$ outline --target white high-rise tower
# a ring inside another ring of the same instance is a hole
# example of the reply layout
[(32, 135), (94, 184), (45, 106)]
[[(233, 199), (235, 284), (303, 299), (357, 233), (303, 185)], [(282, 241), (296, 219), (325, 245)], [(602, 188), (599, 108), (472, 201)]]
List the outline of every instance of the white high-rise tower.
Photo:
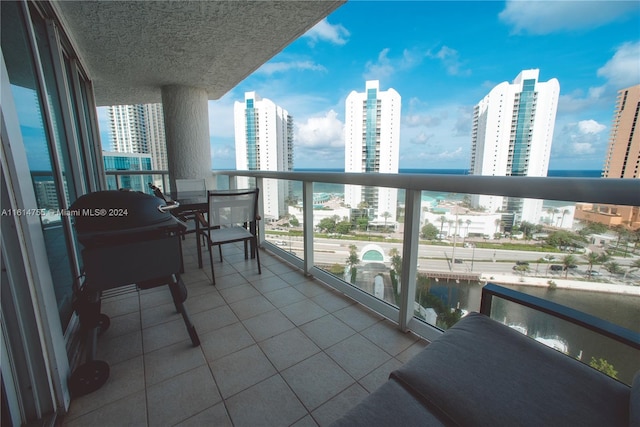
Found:
[[(522, 176), (543, 177), (547, 176), (551, 148), (560, 89), (558, 80), (554, 78), (546, 82), (538, 82), (539, 69), (522, 70), (511, 84), (507, 82), (500, 83), (474, 107), (474, 112), (472, 136), (471, 174), (476, 175), (503, 176)], [(471, 203), (476, 207), (483, 207), (492, 213), (500, 210), (514, 214), (514, 222), (525, 221), (539, 224), (542, 212), (542, 200), (508, 198), (500, 196), (474, 195)]]
[(154, 104), (118, 105), (109, 107), (108, 111), (111, 125), (112, 151), (116, 152), (125, 153), (151, 154), (152, 170), (167, 170), (168, 168), (164, 122), (162, 103)]
[[(267, 98), (262, 99), (254, 92), (246, 92), (244, 102), (234, 102), (234, 115), (236, 162), (236, 170), (289, 171), (293, 170), (293, 118), (283, 109)], [(262, 192), (265, 220), (276, 220), (286, 213), (285, 199), (290, 196), (289, 184), (281, 180), (264, 179)], [(238, 186), (247, 188), (249, 179), (238, 177)]]
[[(380, 91), (378, 80), (366, 81), (366, 90), (363, 94), (353, 91), (346, 98), (345, 121), (345, 172), (370, 173), (398, 173), (400, 132), (401, 97), (392, 87), (386, 91)], [(397, 188), (362, 187), (345, 185), (345, 203), (355, 210), (364, 204), (376, 214), (375, 222), (393, 224), (396, 220), (397, 198)]]

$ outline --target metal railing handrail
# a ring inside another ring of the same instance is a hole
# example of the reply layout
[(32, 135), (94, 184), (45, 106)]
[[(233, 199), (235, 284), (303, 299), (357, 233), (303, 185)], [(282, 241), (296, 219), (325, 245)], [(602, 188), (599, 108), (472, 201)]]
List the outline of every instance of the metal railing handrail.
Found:
[(582, 327), (594, 332), (622, 343), (636, 349), (640, 349), (640, 333), (628, 329), (591, 315), (554, 302), (530, 295), (494, 284), (488, 282), (482, 289), (480, 313), (490, 317), (491, 312), (492, 300), (494, 296), (544, 313)]
[(384, 187), (423, 191), (441, 191), (453, 193), (491, 195), (539, 199), (578, 202), (640, 206), (640, 179), (546, 177), (455, 175), (421, 174), (405, 174), (318, 172), (285, 172), (225, 170), (223, 171), (212, 171), (213, 175), (242, 176), (271, 179)]

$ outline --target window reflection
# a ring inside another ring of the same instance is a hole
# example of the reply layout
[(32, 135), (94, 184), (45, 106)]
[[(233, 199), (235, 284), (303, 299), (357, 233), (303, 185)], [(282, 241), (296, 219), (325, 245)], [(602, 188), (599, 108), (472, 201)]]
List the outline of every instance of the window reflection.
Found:
[[(61, 206), (61, 197), (70, 198), (74, 193), (73, 187), (59, 182), (55, 172), (57, 165), (64, 171), (69, 170), (67, 166), (54, 164), (45, 116), (42, 106), (43, 101), (38, 90), (39, 85), (36, 77), (35, 68), (25, 27), (20, 24), (24, 22), (19, 3), (7, 2), (2, 5), (2, 51), (8, 66), (8, 75), (15, 104), (36, 198), (37, 206), (25, 206), (20, 208), (32, 209), (36, 208), (48, 210), (47, 215), (40, 216), (45, 243), (61, 320), (64, 330), (72, 314), (72, 291), (73, 275), (69, 255), (69, 244), (57, 211)], [(68, 162), (68, 153), (64, 155), (61, 145), (63, 135), (60, 127), (62, 121), (53, 75), (46, 77), (48, 92), (46, 99), (54, 114), (53, 127), (56, 134), (52, 136), (56, 144), (57, 156)], [(39, 35), (38, 39), (48, 48), (48, 43), (42, 39), (46, 33), (43, 20), (36, 20), (36, 31)], [(46, 72), (51, 73), (50, 55), (42, 60)]]

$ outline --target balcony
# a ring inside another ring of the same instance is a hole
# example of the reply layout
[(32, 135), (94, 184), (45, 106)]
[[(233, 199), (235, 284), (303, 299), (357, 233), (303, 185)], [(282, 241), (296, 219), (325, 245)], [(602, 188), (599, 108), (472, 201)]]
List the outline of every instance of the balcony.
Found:
[(254, 262), (245, 261), (240, 248), (224, 245), (224, 263), (216, 262), (217, 287), (212, 287), (209, 267), (197, 268), (195, 241), (191, 235), (184, 243), (185, 273), (182, 277), (190, 293), (185, 304), (200, 336), (202, 346), (193, 348), (181, 317), (176, 313), (168, 289), (164, 287), (139, 292), (122, 288), (104, 295), (102, 311), (111, 317), (111, 327), (99, 338), (97, 358), (108, 362), (112, 368), (110, 378), (102, 388), (90, 394), (72, 400), (70, 411), (63, 421), (63, 426), (108, 425), (162, 426), (167, 425), (261, 425), (276, 426), (297, 424), (327, 425), (383, 383), (389, 374), (427, 345), (426, 341), (414, 334), (400, 332), (395, 324), (269, 253), (261, 254), (262, 274), (258, 276)]
[[(339, 359), (329, 348), (341, 344), (324, 337), (332, 345), (325, 345), (307, 332), (311, 324), (337, 319), (359, 334), (358, 341), (381, 349), (380, 365), (370, 367), (365, 376), (375, 374), (381, 380), (386, 376), (388, 367), (404, 361), (405, 357), (437, 337), (450, 325), (443, 320), (428, 319), (423, 291), (428, 287), (445, 289), (457, 295), (463, 310), (480, 310), (481, 283), (494, 282), (547, 299), (562, 297), (569, 306), (575, 297), (568, 288), (575, 287), (584, 290), (615, 289), (621, 296), (602, 317), (618, 312), (636, 337), (638, 320), (633, 301), (640, 300), (640, 277), (629, 266), (639, 256), (618, 252), (617, 260), (628, 268), (624, 274), (596, 274), (601, 267), (589, 265), (584, 255), (573, 254), (578, 268), (565, 269), (560, 265), (567, 252), (491, 250), (491, 241), (470, 235), (494, 234), (494, 219), (482, 219), (492, 229), (483, 231), (480, 214), (462, 213), (452, 204), (448, 216), (468, 217), (470, 222), (435, 223), (437, 230), (451, 236), (449, 240), (427, 245), (420, 238), (420, 229), (424, 222), (423, 197), (430, 191), (457, 195), (458, 202), (466, 196), (488, 195), (563, 201), (591, 201), (632, 205), (638, 204), (638, 184), (632, 180), (414, 175), (226, 171), (216, 173), (219, 187), (233, 187), (237, 176), (247, 176), (260, 188), (266, 179), (278, 179), (296, 187), (301, 196), (300, 228), (290, 230), (278, 224), (260, 225), (265, 271), (262, 276), (251, 275), (251, 266), (230, 252), (223, 267), (217, 265), (218, 289), (209, 286), (208, 269), (198, 270), (193, 263), (193, 241), (185, 244), (188, 255), (187, 272), (184, 277), (191, 292), (187, 305), (202, 336), (221, 336), (215, 330), (229, 328), (230, 324), (208, 325), (202, 312), (224, 310), (239, 330), (246, 332), (251, 339), (229, 359), (237, 358), (254, 348), (278, 381), (295, 394), (306, 411), (301, 417), (309, 415), (321, 426), (327, 421), (320, 415), (323, 405), (335, 405), (347, 398), (353, 405), (358, 399), (350, 395), (352, 386), (364, 394), (373, 391)], [(313, 192), (329, 184), (398, 189), (402, 216), (397, 232), (380, 233), (383, 224), (346, 236), (319, 236), (312, 218), (324, 212), (314, 208)], [(492, 316), (520, 328), (522, 319), (533, 319), (527, 334), (543, 339), (556, 335), (560, 348), (564, 338), (571, 337), (565, 352), (588, 363), (592, 357), (606, 359), (619, 369), (621, 381), (629, 383), (633, 373), (639, 369), (637, 350), (603, 338), (586, 338), (578, 343), (571, 341), (577, 334), (572, 327), (547, 320), (539, 308), (518, 309), (501, 300)], [(326, 360), (326, 355), (338, 372), (348, 372), (353, 382), (315, 406), (309, 405), (285, 371), (315, 358)], [(389, 284), (389, 259), (385, 271), (361, 270), (353, 286), (344, 272), (350, 244), (363, 253), (370, 244), (379, 245), (387, 255), (393, 247), (399, 252), (401, 265), (399, 282), (406, 285), (392, 291)], [(277, 355), (272, 358), (265, 341), (282, 339), (282, 348), (298, 348), (289, 334), (306, 343), (308, 338), (319, 350), (293, 357), (294, 361), (282, 369)], [(217, 358), (206, 354), (211, 346), (205, 338), (199, 363), (207, 366), (233, 424), (243, 424), (230, 408), (239, 397), (223, 392), (217, 377)], [(277, 316), (292, 329), (274, 331), (273, 336), (255, 336), (248, 323), (263, 316)], [(313, 306), (320, 316), (298, 321), (287, 316), (288, 304)], [(137, 338), (145, 352), (158, 350), (145, 344), (146, 329), (155, 325), (144, 325), (147, 307), (141, 302), (147, 297), (140, 295), (141, 321)], [(367, 282), (384, 273), (385, 291), (379, 294)], [(356, 314), (357, 318), (366, 318), (367, 327), (357, 327), (343, 315), (348, 311)], [(261, 301), (255, 312), (236, 312), (252, 300)], [(381, 342), (373, 339), (375, 328), (382, 328), (390, 335)], [(369, 350), (359, 346), (350, 352), (355, 358), (368, 357)], [(265, 378), (261, 377), (237, 394), (252, 388), (262, 389)], [(181, 327), (177, 327), (175, 339), (189, 343)], [(319, 293), (331, 300), (330, 307), (318, 302)], [(596, 306), (612, 294), (595, 294)], [(150, 405), (148, 396), (155, 383), (148, 383), (146, 405)], [(400, 343), (397, 348), (386, 348), (384, 342)], [(554, 225), (565, 223), (565, 217), (551, 220)], [(220, 339), (216, 344), (224, 347), (226, 339)], [(149, 417), (156, 410), (146, 406)], [(165, 299), (165, 316), (170, 307)], [(337, 263), (343, 271), (333, 270)], [(71, 416), (79, 413), (73, 406)], [(603, 354), (595, 348), (607, 348)], [(216, 300), (207, 306), (209, 297)]]

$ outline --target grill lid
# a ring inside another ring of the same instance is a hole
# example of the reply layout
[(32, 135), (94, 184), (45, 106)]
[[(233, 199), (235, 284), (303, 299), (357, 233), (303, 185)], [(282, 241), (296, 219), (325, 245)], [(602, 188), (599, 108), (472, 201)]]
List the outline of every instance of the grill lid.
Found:
[(166, 203), (157, 197), (139, 192), (118, 190), (108, 190), (95, 192), (86, 194), (77, 199), (70, 207), (72, 215), (75, 221), (75, 227), (78, 233), (120, 232), (125, 230), (173, 224), (175, 220), (171, 213), (161, 211), (158, 207), (166, 207)]

